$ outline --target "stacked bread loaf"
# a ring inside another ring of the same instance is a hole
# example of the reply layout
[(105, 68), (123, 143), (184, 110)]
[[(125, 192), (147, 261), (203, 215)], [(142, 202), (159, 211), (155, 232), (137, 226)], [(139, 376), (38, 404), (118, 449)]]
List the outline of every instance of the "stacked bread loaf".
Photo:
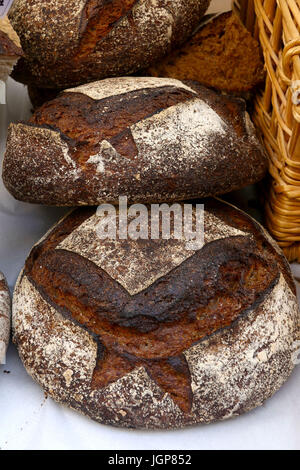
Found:
[[(208, 88), (193, 80), (160, 77), (128, 76), (150, 66), (158, 68), (163, 56), (177, 50), (194, 32), (209, 2), (205, 0), (73, 1), (16, 0), (9, 16), (20, 37), (25, 54), (13, 75), (34, 89), (48, 88), (53, 98), (37, 108), (29, 121), (10, 124), (3, 168), (3, 182), (16, 199), (32, 203), (79, 207), (55, 225), (32, 250), (18, 279), (13, 300), (14, 339), (27, 371), (54, 399), (100, 422), (126, 427), (147, 428), (172, 428), (233, 417), (260, 405), (284, 383), (293, 369), (297, 342), (300, 337), (300, 322), (294, 282), (288, 264), (279, 248), (262, 226), (240, 210), (214, 197), (259, 181), (267, 172), (267, 160), (242, 99)], [(157, 237), (152, 237), (152, 221), (147, 219), (146, 236), (131, 237), (117, 230), (114, 236), (100, 237), (99, 232), (104, 209), (120, 217), (118, 202), (124, 195), (135, 210), (126, 209), (126, 215), (172, 204), (169, 212), (184, 214), (189, 203), (193, 221), (198, 209), (189, 200), (204, 204), (202, 243), (190, 246), (188, 235), (163, 237), (163, 222), (158, 224)], [(251, 44), (256, 59), (256, 45)]]

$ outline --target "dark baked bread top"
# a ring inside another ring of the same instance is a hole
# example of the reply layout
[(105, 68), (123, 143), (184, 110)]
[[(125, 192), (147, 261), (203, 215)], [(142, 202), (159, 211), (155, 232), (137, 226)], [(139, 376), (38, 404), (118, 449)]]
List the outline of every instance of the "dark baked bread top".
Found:
[[(195, 98), (195, 94), (191, 90), (176, 88), (176, 86), (162, 86), (147, 91), (143, 89), (136, 90), (126, 93), (121, 93), (122, 100), (119, 93), (102, 99), (96, 100), (80, 92), (63, 92), (55, 99), (45, 104), (35, 112), (29, 122), (36, 126), (46, 127), (60, 132), (60, 133), (70, 145), (73, 156), (84, 168), (88, 168), (86, 164), (90, 156), (99, 153), (99, 143), (104, 140), (109, 142), (119, 154), (126, 158), (133, 158), (137, 156), (137, 148), (130, 131), (131, 126), (172, 106)], [(110, 172), (114, 168), (109, 168)]]
[(0, 19), (0, 56), (13, 57), (11, 58), (17, 57), (21, 57), (23, 54), (18, 37), (10, 24), (9, 20), (5, 17), (6, 18)]
[(233, 12), (227, 12), (218, 16), (204, 26), (191, 37), (184, 45), (156, 63), (148, 71), (149, 75), (159, 77), (170, 77), (182, 80), (196, 80), (206, 86), (238, 94), (244, 94), (252, 90), (264, 81), (264, 64), (258, 41), (254, 39), (250, 33), (242, 23), (239, 17)]
[(26, 56), (24, 61), (18, 64), (13, 76), (26, 83), (48, 88), (57, 87), (63, 88), (111, 76), (118, 76), (132, 73), (143, 66), (148, 66), (156, 59), (162, 56), (190, 35), (209, 5), (209, 0), (125, 0), (68, 0), (67, 4), (65, 0), (16, 0), (10, 12), (10, 18), (20, 37)]
[(33, 249), (26, 263), (25, 274), (46, 301), (67, 318), (86, 329), (98, 341), (98, 361), (93, 377), (93, 387), (101, 388), (116, 380), (139, 365), (143, 365), (155, 381), (170, 394), (183, 411), (189, 411), (191, 404), (190, 376), (183, 352), (194, 344), (222, 329), (230, 327), (251, 309), (258, 307), (277, 282), (281, 271), (294, 292), (294, 285), (286, 262), (283, 256), (275, 250), (260, 227), (246, 215), (223, 203), (215, 200), (205, 201), (206, 215), (206, 241), (211, 240), (201, 250), (183, 255), (184, 245), (177, 241), (133, 240), (98, 240), (95, 230), (97, 217), (94, 209), (78, 209), (61, 222), (40, 244)]
[(127, 195), (130, 202), (150, 202), (212, 196), (225, 193), (259, 181), (267, 171), (267, 159), (245, 108), (245, 102), (240, 99), (223, 96), (194, 82), (181, 82), (177, 80), (146, 77), (121, 77), (99, 81), (64, 91), (59, 96), (36, 111), (28, 123), (12, 124), (9, 129), (6, 152), (3, 167), (3, 179), (7, 188), (16, 198), (24, 201), (52, 205), (96, 205), (103, 202), (117, 202), (120, 196)]

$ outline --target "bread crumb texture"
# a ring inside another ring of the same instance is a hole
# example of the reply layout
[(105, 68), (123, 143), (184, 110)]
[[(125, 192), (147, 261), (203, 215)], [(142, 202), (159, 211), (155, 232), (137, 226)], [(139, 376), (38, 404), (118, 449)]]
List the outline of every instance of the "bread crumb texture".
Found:
[(185, 80), (189, 79), (198, 81), (204, 85), (229, 92), (242, 93), (249, 92), (264, 80), (264, 69), (262, 57), (258, 42), (254, 39), (241, 22), (237, 15), (229, 12), (219, 16), (204, 26), (183, 46), (152, 66), (148, 71), (152, 75), (158, 77), (164, 76)]

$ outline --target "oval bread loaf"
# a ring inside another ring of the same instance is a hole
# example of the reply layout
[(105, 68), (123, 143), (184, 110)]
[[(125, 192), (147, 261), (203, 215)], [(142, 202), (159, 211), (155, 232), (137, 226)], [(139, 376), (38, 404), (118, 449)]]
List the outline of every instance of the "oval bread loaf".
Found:
[(15, 0), (10, 13), (10, 19), (20, 37), (25, 56), (14, 72), (14, 78), (24, 83), (47, 88), (64, 88), (108, 77), (131, 74), (140, 68), (147, 66), (162, 57), (173, 48), (182, 43), (190, 36), (208, 7), (210, 0), (67, 0)]
[(4, 275), (0, 272), (0, 365), (5, 363), (5, 356), (7, 348), (9, 342), (10, 332), (10, 321), (11, 305), (9, 289), (6, 282)]
[(100, 240), (97, 231), (100, 217), (94, 208), (79, 208), (58, 223), (32, 251), (20, 276), (15, 289), (13, 307), (14, 340), (27, 370), (49, 395), (59, 402), (79, 411), (100, 422), (118, 426), (141, 428), (176, 428), (197, 423), (207, 423), (236, 416), (260, 405), (284, 383), (294, 367), (293, 359), (299, 334), (299, 314), (294, 285), (289, 266), (282, 253), (264, 229), (246, 214), (220, 201), (205, 201), (205, 223), (204, 246), (197, 250), (187, 249), (186, 239), (154, 240), (111, 239)]
[(194, 82), (181, 82), (174, 79), (125, 77), (105, 80), (67, 90), (37, 110), (28, 123), (11, 124), (8, 135), (7, 148), (3, 168), (4, 183), (14, 197), (23, 201), (52, 205), (96, 205), (103, 202), (117, 202), (119, 197), (126, 195), (132, 202), (148, 202), (203, 197), (225, 193), (260, 180), (267, 170), (267, 158), (257, 139), (243, 100), (223, 96), (205, 88)]

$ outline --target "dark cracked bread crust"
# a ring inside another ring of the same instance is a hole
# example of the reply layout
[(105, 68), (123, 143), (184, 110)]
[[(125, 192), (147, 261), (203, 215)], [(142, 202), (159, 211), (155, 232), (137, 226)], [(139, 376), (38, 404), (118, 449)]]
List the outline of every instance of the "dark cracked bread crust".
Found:
[(7, 17), (3, 17), (5, 18), (0, 19), (0, 56), (14, 57), (16, 58), (22, 56), (23, 54), (22, 50), (20, 46), (20, 42), (18, 37), (16, 33), (13, 29)]
[[(282, 385), (293, 369), (293, 356), (299, 336), (299, 315), (293, 280), (284, 256), (262, 227), (244, 213), (220, 201), (205, 201), (205, 244), (201, 250), (185, 252), (185, 241), (99, 240), (96, 233), (98, 218), (94, 209), (77, 209), (55, 226), (32, 251), (16, 286), (13, 312), (14, 340), (27, 370), (50, 396), (100, 422), (126, 427), (147, 428), (175, 428), (202, 422), (206, 423), (238, 415), (260, 405)], [(162, 253), (167, 254), (168, 266)]]
[(1, 30), (1, 23), (0, 25), (0, 56), (12, 57), (16, 58), (22, 55), (22, 51), (9, 37), (5, 32)]
[(14, 65), (15, 65), (17, 61), (23, 54), (20, 44), (19, 38), (13, 29), (7, 17), (3, 17), (5, 18), (0, 19), (0, 80), (6, 80), (10, 74)]
[(141, 68), (149, 65), (186, 40), (191, 34), (209, 5), (209, 0), (67, 0), (29, 0), (16, 0), (10, 12), (10, 19), (20, 37), (25, 56), (14, 72), (14, 78), (24, 83), (47, 88), (65, 88), (103, 78), (130, 74)]
[(243, 100), (220, 95), (194, 82), (182, 82), (170, 79), (124, 77), (105, 80), (65, 91), (56, 98), (37, 110), (28, 123), (11, 124), (9, 132), (3, 168), (4, 183), (13, 196), (19, 200), (50, 205), (96, 205), (103, 202), (117, 202), (119, 197), (126, 195), (132, 202), (149, 202), (169, 200), (178, 200), (222, 194), (261, 180), (267, 170), (267, 158), (257, 138)]

